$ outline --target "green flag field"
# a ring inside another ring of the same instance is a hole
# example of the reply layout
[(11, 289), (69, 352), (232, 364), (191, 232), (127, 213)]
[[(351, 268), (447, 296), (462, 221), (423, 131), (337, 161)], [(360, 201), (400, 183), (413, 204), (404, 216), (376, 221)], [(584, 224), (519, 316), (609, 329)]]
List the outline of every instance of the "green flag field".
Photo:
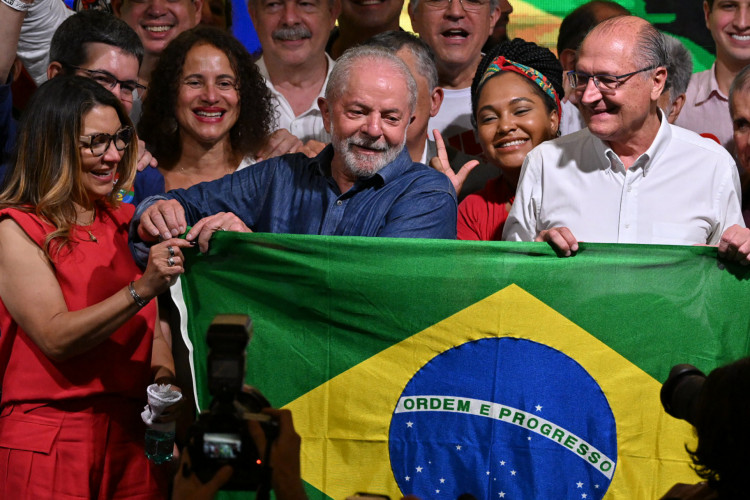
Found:
[(697, 482), (684, 446), (695, 446), (692, 427), (665, 414), (659, 402), (659, 390), (673, 364), (692, 363), (705, 372), (749, 354), (750, 292), (747, 268), (717, 260), (715, 248), (581, 243), (577, 256), (561, 259), (545, 244), (216, 233), (208, 255), (189, 250), (182, 280), (183, 336), (191, 348), (198, 405), (207, 406), (205, 333), (215, 314), (248, 314), (255, 328), (247, 352), (246, 382), (259, 388), (274, 406), (291, 409), (302, 444), (302, 475), (310, 498), (342, 500), (358, 491), (385, 494), (395, 500), (409, 493), (424, 499), (454, 499), (466, 492), (477, 498), (536, 499), (611, 499), (658, 498), (677, 482)]

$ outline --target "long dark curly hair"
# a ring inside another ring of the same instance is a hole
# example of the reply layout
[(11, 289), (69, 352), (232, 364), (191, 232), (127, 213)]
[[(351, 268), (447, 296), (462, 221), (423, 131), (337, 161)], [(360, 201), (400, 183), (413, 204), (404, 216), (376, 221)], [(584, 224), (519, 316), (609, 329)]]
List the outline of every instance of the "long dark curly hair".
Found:
[(143, 113), (138, 125), (138, 133), (149, 145), (150, 149), (161, 165), (170, 168), (179, 160), (181, 148), (179, 129), (176, 119), (176, 104), (182, 78), (182, 72), (187, 53), (195, 46), (204, 44), (213, 46), (225, 53), (237, 78), (240, 110), (238, 120), (230, 131), (230, 140), (233, 152), (240, 158), (258, 152), (266, 142), (275, 125), (273, 97), (251, 56), (242, 44), (228, 33), (213, 27), (199, 26), (182, 33), (170, 43), (161, 54), (158, 64), (151, 75), (149, 88), (143, 104)]
[[(471, 87), (472, 109), (472, 116), (476, 117), (477, 104), (479, 100), (479, 84), (485, 72), (491, 63), (500, 55), (511, 61), (533, 68), (543, 74), (549, 80), (561, 100), (564, 94), (562, 75), (563, 69), (559, 61), (551, 51), (534, 43), (517, 38), (510, 41), (506, 41), (497, 45), (483, 57), (476, 71)], [(528, 82), (544, 100), (549, 111), (557, 110), (557, 104), (535, 84)]]

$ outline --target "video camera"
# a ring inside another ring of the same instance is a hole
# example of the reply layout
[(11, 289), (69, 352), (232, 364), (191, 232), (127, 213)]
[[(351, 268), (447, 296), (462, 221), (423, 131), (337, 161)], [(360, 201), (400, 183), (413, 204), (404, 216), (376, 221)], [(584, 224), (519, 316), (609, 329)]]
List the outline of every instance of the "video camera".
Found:
[(687, 421), (690, 425), (695, 425), (695, 421), (698, 398), (706, 379), (706, 375), (692, 364), (679, 364), (672, 368), (668, 377), (661, 388), (660, 395), (661, 402), (666, 412), (673, 417)]
[[(278, 433), (278, 423), (260, 410), (271, 405), (257, 389), (243, 390), (245, 371), (245, 350), (252, 333), (252, 321), (248, 315), (217, 315), (209, 327), (206, 339), (209, 349), (207, 369), (209, 391), (212, 397), (208, 410), (203, 411), (188, 432), (188, 449), (195, 474), (204, 483), (211, 479), (220, 467), (230, 465), (234, 470), (233, 477), (221, 488), (225, 490), (270, 491), (271, 472), (269, 463), (271, 444)], [(267, 438), (264, 462), (247, 428), (247, 420), (258, 420)]]

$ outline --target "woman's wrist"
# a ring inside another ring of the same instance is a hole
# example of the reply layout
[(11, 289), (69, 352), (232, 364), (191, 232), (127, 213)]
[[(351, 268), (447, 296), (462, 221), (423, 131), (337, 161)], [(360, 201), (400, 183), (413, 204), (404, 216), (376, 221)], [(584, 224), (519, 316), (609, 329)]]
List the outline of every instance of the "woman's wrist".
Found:
[(137, 291), (135, 282), (131, 281), (128, 285), (128, 289), (129, 293), (135, 304), (140, 309), (146, 306), (150, 302), (150, 298), (146, 298)]

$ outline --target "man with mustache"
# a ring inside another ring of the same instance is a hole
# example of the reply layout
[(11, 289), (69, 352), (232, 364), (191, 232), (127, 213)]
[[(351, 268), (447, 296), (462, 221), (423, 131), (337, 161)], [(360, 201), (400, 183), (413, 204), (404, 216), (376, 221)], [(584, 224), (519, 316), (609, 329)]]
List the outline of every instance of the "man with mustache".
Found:
[(145, 263), (148, 247), (160, 237), (181, 234), (191, 224), (187, 239), (195, 241), (205, 253), (212, 234), (220, 230), (332, 235), (434, 238), (455, 238), (457, 212), (455, 192), (447, 176), (411, 160), (405, 145), (407, 128), (414, 117), (418, 87), (407, 66), (387, 50), (375, 47), (357, 47), (347, 51), (337, 62), (329, 78), (324, 97), (318, 100), (326, 130), (331, 134), (332, 143), (313, 159), (299, 153), (270, 159), (218, 180), (148, 198), (137, 209), (131, 228), (131, 248), (138, 262)]
[(335, 0), (248, 0), (248, 8), (263, 49), (263, 56), (258, 60), (257, 65), (276, 101), (277, 128), (287, 130), (306, 145), (308, 154), (317, 154), (331, 138), (323, 126), (323, 119), (316, 100), (322, 96), (334, 62), (324, 51), (329, 33), (333, 27), (339, 11), (339, 3)]
[(568, 76), (588, 128), (535, 147), (524, 162), (515, 199), (503, 232), (503, 240), (548, 241), (562, 256), (570, 256), (578, 250), (578, 239), (588, 242), (690, 245), (718, 245), (719, 256), (750, 265), (750, 231), (744, 227), (740, 206), (740, 185), (737, 169), (731, 156), (715, 142), (669, 123), (657, 103), (667, 79), (668, 50), (663, 36), (647, 21), (633, 16), (620, 16), (601, 22), (587, 35), (580, 47), (574, 70)]

